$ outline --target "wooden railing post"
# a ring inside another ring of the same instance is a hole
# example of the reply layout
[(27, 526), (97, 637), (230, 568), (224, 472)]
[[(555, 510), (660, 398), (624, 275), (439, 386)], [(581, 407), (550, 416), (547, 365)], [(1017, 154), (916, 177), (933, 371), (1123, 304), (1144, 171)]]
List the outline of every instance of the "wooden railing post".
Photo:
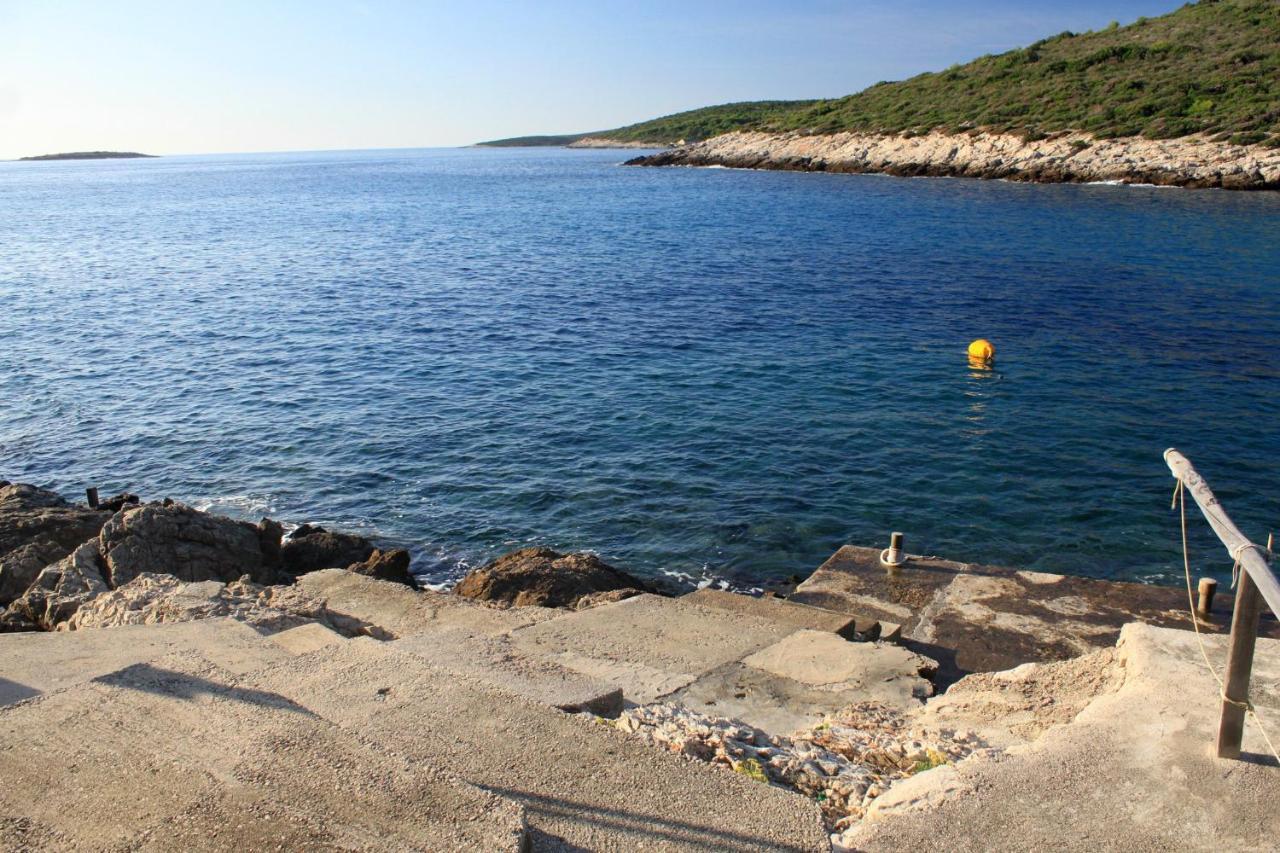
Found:
[(1250, 677), (1262, 605), (1264, 601), (1273, 614), (1280, 616), (1280, 583), (1270, 569), (1271, 542), (1263, 549), (1249, 541), (1234, 524), (1203, 478), (1196, 472), (1189, 460), (1175, 449), (1170, 448), (1163, 455), (1174, 477), (1179, 480), (1185, 493), (1193, 498), (1240, 570), (1233, 614), (1225, 682), (1223, 686), (1222, 707), (1217, 743), (1217, 755), (1224, 758), (1238, 758), (1240, 754), (1244, 720), (1247, 708)]
[(1222, 758), (1236, 759), (1240, 756), (1250, 679), (1258, 629), (1262, 599), (1248, 572), (1240, 571), (1230, 635), (1225, 684), (1217, 742), (1217, 755)]

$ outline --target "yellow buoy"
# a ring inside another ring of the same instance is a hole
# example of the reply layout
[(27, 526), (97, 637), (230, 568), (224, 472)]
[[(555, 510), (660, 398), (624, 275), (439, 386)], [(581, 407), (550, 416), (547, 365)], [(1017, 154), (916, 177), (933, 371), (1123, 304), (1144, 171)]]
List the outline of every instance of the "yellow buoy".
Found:
[(994, 346), (987, 339), (976, 339), (968, 346), (968, 356), (971, 361), (979, 361), (988, 363), (994, 360), (995, 352)]

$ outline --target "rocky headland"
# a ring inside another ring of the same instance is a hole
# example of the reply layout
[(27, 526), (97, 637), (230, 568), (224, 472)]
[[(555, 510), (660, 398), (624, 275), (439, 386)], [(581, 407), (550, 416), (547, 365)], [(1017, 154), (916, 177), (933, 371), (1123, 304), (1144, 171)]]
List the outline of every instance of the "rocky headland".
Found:
[[(597, 849), (858, 850), (997, 847), (1242, 849), (1276, 833), (1280, 770), (1242, 763), (1226, 773), (1207, 752), (1219, 704), (1174, 591), (916, 557), (890, 576), (876, 562), (876, 550), (845, 546), (786, 599), (703, 589), (673, 597), (589, 554), (526, 547), (475, 569), (449, 593), (416, 588), (406, 553), (342, 531), (224, 518), (169, 500), (146, 502), (128, 493), (84, 507), (35, 486), (0, 482), (0, 775), (0, 850), (112, 848), (263, 849), (293, 848), (563, 850)], [(1275, 708), (1280, 641), (1262, 640), (1255, 663), (1255, 705)], [(1230, 606), (1223, 601), (1201, 630), (1221, 632)], [(1207, 816), (1196, 803), (1232, 802)], [(1210, 654), (1221, 655), (1224, 637), (1210, 637)], [(1194, 837), (1181, 831), (1194, 820), (1206, 824)], [(1251, 731), (1246, 748), (1264, 748)]]
[(1015, 135), (974, 131), (957, 133), (892, 134), (846, 133), (825, 134), (746, 132), (730, 133), (628, 161), (629, 165), (719, 167), (848, 173), (876, 173), (900, 176), (963, 177), (1035, 182), (1116, 183), (1242, 190), (1280, 190), (1280, 148), (1217, 142), (1201, 137), (1154, 140), (1137, 137), (1099, 139), (1083, 133), (1061, 133), (1038, 139)]

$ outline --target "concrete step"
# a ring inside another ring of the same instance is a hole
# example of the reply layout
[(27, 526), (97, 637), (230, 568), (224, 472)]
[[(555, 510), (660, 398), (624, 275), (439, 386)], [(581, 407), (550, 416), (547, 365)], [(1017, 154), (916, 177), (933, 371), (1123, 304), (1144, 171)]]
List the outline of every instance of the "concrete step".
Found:
[(701, 605), (754, 616), (798, 629), (806, 629), (831, 632), (851, 641), (873, 639), (879, 636), (879, 624), (876, 620), (794, 602), (779, 598), (762, 598), (707, 588), (683, 595), (682, 600)]
[(242, 677), (242, 688), (286, 696), (309, 710), (400, 756), (405, 762), (447, 767), (472, 783), (525, 805), (534, 850), (828, 850), (828, 843), (815, 802), (735, 773), (657, 750), (593, 717), (564, 714), (457, 672), (433, 666), (393, 644), (360, 638)]
[(267, 636), (268, 640), (293, 655), (299, 655), (347, 642), (347, 638), (319, 623), (307, 623)]
[(443, 629), (462, 628), (476, 633), (498, 634), (554, 618), (563, 612), (541, 607), (499, 608), (447, 593), (413, 590), (403, 585), (371, 578), (340, 569), (329, 569), (305, 574), (298, 578), (297, 585), (305, 591), (324, 600), (331, 611), (380, 627), (385, 633), (384, 639), (393, 639)]
[(515, 648), (509, 635), (491, 636), (454, 628), (415, 635), (391, 642), (393, 647), (441, 668), (462, 674), (548, 706), (573, 713), (585, 711), (604, 717), (615, 717), (623, 710), (623, 692), (619, 687), (567, 668), (550, 659), (526, 654)]
[(338, 728), (277, 693), (233, 684), (238, 677), (190, 652), (132, 666), (0, 711), (0, 825), (6, 836), (4, 848), (192, 850), (344, 849), (521, 850), (527, 842), (523, 810), (508, 798), (477, 788), (419, 758), (412, 760), (361, 740), (354, 732)]
[(285, 648), (265, 641), (257, 631), (241, 622), (221, 618), (191, 622), (95, 628), (69, 632), (0, 633), (0, 706), (79, 684), (128, 666), (152, 660), (174, 652), (193, 651), (232, 673), (243, 673), (287, 660), (292, 656)]
[(667, 598), (648, 594), (570, 614), (513, 631), (514, 646), (528, 655), (549, 658), (564, 666), (621, 687), (625, 700), (643, 704), (683, 689), (699, 677), (761, 649), (795, 631), (793, 627), (747, 613), (707, 607), (686, 598)]

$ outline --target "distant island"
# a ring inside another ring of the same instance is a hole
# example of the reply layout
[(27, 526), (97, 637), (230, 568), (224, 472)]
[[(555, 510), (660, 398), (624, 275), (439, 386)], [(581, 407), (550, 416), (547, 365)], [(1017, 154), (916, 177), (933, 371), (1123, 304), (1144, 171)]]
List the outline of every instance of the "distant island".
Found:
[(905, 175), (965, 176), (1053, 182), (1105, 181), (1239, 189), (1280, 189), (1280, 4), (1270, 0), (1202, 0), (1162, 16), (1081, 34), (1065, 32), (1018, 49), (896, 82), (883, 82), (841, 99), (741, 102), (688, 111), (600, 133), (562, 137), (570, 147), (659, 147), (673, 150), (631, 161), (635, 165), (727, 166), (812, 171), (875, 172)]
[(94, 151), (90, 152), (73, 152), (41, 155), (19, 158), (20, 161), (50, 161), (73, 160), (120, 159), (145, 158), (153, 158), (157, 156), (134, 152)]

